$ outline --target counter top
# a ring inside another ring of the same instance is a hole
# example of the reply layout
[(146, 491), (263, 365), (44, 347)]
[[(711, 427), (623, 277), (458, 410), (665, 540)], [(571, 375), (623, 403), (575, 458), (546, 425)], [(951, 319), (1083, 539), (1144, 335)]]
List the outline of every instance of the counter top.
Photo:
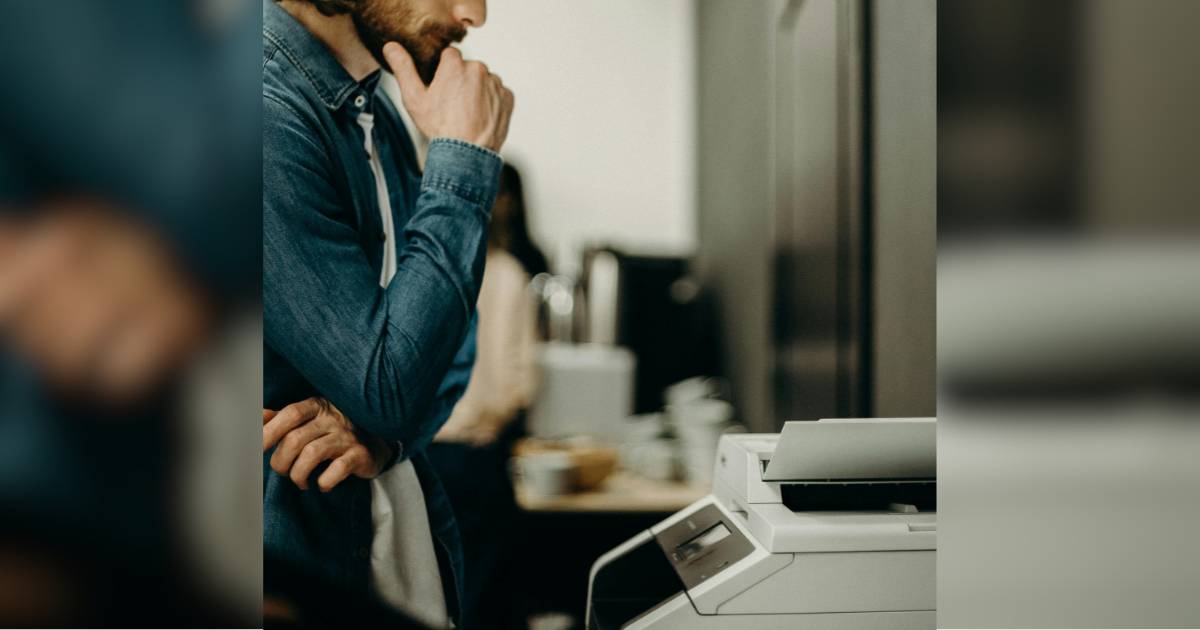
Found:
[(515, 486), (517, 502), (520, 508), (528, 512), (566, 512), (589, 513), (618, 512), (652, 512), (673, 513), (708, 494), (710, 489), (679, 482), (665, 482), (642, 477), (631, 472), (618, 470), (608, 477), (598, 489), (557, 496), (544, 496), (536, 494), (519, 482)]

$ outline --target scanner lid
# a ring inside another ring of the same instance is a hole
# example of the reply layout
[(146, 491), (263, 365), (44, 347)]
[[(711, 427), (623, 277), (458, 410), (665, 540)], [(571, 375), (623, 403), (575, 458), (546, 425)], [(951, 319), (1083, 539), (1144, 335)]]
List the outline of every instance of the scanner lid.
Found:
[(936, 418), (868, 418), (864, 419), (824, 419), (817, 421), (792, 421), (786, 422), (762, 475), (764, 481), (796, 482), (801, 481), (920, 479), (936, 478)]

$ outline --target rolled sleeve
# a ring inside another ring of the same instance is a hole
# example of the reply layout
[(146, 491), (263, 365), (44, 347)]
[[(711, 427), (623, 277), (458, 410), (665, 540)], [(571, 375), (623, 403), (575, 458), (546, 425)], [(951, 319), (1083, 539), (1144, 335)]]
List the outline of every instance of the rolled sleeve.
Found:
[(429, 144), (421, 190), (436, 190), (450, 193), (478, 206), (488, 214), (498, 189), (499, 177), (503, 162), (499, 155), (485, 148), (456, 139), (436, 138)]

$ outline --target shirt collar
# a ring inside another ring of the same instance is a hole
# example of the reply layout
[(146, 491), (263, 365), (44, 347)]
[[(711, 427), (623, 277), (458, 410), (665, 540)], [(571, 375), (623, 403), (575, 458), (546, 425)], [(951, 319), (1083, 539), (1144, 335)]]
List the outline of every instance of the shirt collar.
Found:
[[(355, 81), (326, 46), (273, 0), (263, 0), (263, 36), (279, 47), (312, 86), (326, 106), (334, 110), (340, 109), (352, 94), (364, 94), (368, 102), (378, 83), (381, 71), (373, 72), (360, 82)], [(355, 109), (364, 110), (368, 105), (359, 102)]]

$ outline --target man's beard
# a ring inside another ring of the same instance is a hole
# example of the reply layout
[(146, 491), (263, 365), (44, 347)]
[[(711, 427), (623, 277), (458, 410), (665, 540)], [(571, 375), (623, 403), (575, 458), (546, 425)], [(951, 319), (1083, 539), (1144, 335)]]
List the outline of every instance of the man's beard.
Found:
[(361, 41), (381, 66), (386, 69), (390, 67), (384, 58), (383, 47), (389, 42), (394, 41), (402, 45), (412, 58), (418, 73), (426, 86), (432, 82), (442, 51), (452, 43), (459, 42), (466, 36), (466, 29), (460, 23), (442, 24), (422, 20), (414, 14), (406, 0), (363, 0), (359, 8), (352, 12), (353, 21)]

